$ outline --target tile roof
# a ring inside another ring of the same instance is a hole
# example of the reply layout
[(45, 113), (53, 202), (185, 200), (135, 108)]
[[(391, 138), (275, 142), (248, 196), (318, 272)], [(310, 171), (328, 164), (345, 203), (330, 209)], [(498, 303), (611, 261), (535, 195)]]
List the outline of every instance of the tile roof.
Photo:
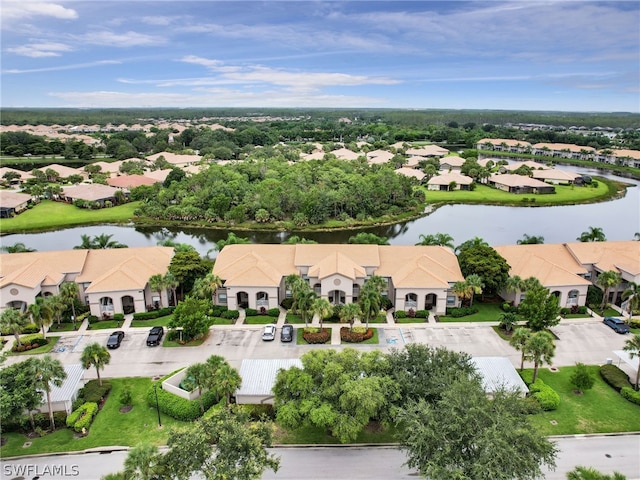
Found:
[(166, 161), (174, 165), (192, 164), (201, 161), (202, 157), (198, 155), (182, 155), (169, 152), (160, 152), (147, 157), (148, 160), (153, 161), (157, 160), (160, 156), (164, 157)]
[(516, 170), (522, 166), (526, 166), (534, 170), (543, 169), (551, 169), (547, 165), (533, 161), (527, 160), (529, 161), (524, 161), (510, 162), (506, 165), (502, 165), (501, 167), (508, 171), (512, 172), (512, 171)]
[(15, 208), (26, 203), (32, 198), (31, 195), (17, 192), (9, 190), (0, 190), (0, 207), (7, 208)]
[(532, 145), (526, 141), (510, 139), (492, 138), (486, 138), (478, 141), (477, 144), (481, 144), (479, 145), (490, 143), (495, 146), (504, 144), (508, 146), (518, 146), (524, 148)]
[(123, 175), (107, 179), (107, 184), (114, 187), (127, 188), (133, 188), (144, 185), (152, 185), (159, 182), (145, 175), (133, 174), (135, 175)]
[(443, 165), (449, 165), (455, 167), (460, 167), (465, 163), (466, 159), (463, 158), (458, 156), (452, 155), (453, 156), (448, 156), (440, 158), (440, 163), (441, 169)]
[(16, 173), (21, 176), (20, 177), (21, 180), (26, 180), (35, 177), (29, 172), (28, 172), (8, 167), (0, 167), (0, 178), (3, 178), (6, 173), (11, 172)]
[(577, 242), (567, 243), (566, 247), (577, 260), (579, 262), (584, 265), (594, 264), (600, 271), (617, 270), (621, 270), (635, 276), (640, 274), (640, 242), (636, 241), (608, 241), (604, 242)]
[(577, 178), (581, 177), (581, 174), (576, 173), (572, 172), (568, 172), (556, 169), (550, 168), (551, 169), (538, 170), (534, 170), (532, 173), (533, 178), (541, 180), (573, 181)]
[(429, 185), (448, 185), (452, 182), (462, 185), (469, 185), (473, 182), (472, 178), (462, 174), (455, 172), (445, 173), (440, 175), (436, 175), (429, 179), (427, 183)]
[(532, 187), (550, 187), (550, 185), (544, 182), (532, 178), (527, 176), (514, 174), (494, 174), (489, 177), (489, 181), (504, 185), (511, 187), (529, 186)]
[(361, 156), (366, 155), (363, 153), (357, 153), (343, 147), (339, 149), (329, 152), (334, 155), (339, 159), (348, 160), (355, 160)]
[(77, 274), (81, 272), (87, 255), (88, 250), (70, 250), (66, 251), (51, 251), (4, 254), (0, 255), (0, 288), (12, 284), (16, 284), (34, 288), (46, 281), (45, 285), (59, 284), (66, 274)]
[(87, 174), (83, 169), (72, 168), (57, 164), (51, 164), (46, 166), (38, 168), (39, 171), (45, 172), (49, 169), (56, 171), (60, 176), (60, 177), (64, 178), (68, 177), (72, 175), (80, 175), (86, 178)]
[(315, 277), (321, 279), (328, 277), (335, 274), (339, 274), (353, 280), (366, 277), (366, 272), (367, 271), (341, 252), (335, 251), (324, 258), (314, 265), (310, 267), (308, 273), (309, 277)]
[(577, 285), (588, 285), (592, 283), (580, 276), (586, 274), (587, 270), (573, 257), (563, 244), (524, 244), (518, 245), (495, 246), (495, 250), (506, 260), (510, 267), (510, 276), (518, 276), (524, 279), (531, 277), (537, 278), (545, 287)]
[(76, 186), (63, 187), (63, 196), (73, 199), (73, 200), (78, 199), (88, 201), (96, 201), (113, 198), (120, 189), (102, 184), (81, 184)]
[(456, 256), (448, 247), (436, 246), (379, 246), (380, 266), (374, 274), (386, 277), (391, 277), (396, 288), (447, 288), (449, 284), (464, 280)]
[(417, 180), (422, 181), (422, 180), (426, 175), (425, 173), (418, 169), (407, 167), (402, 167), (400, 168), (395, 170), (395, 173), (404, 175), (404, 176), (416, 178)]
[(440, 156), (447, 155), (450, 151), (446, 149), (437, 145), (425, 145), (420, 147), (407, 149), (405, 153), (409, 155), (426, 156), (424, 157), (436, 156)]

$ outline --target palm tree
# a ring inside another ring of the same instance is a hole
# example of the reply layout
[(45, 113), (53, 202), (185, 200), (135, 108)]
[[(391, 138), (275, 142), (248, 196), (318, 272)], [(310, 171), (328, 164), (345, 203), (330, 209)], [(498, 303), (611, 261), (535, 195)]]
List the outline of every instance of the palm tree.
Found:
[(463, 302), (473, 296), (473, 288), (468, 285), (466, 281), (459, 281), (455, 282), (451, 289), (451, 292), (461, 299), (462, 303)]
[(482, 294), (484, 285), (484, 283), (481, 276), (476, 274), (471, 274), (466, 277), (465, 282), (472, 292), (470, 298), (470, 305), (474, 304), (473, 303), (473, 299), (474, 295)]
[(524, 281), (519, 275), (515, 275), (508, 278), (505, 283), (505, 289), (507, 292), (514, 293), (516, 302), (517, 302), (520, 296), (520, 292), (524, 289)]
[(36, 359), (33, 363), (33, 372), (36, 388), (45, 391), (48, 405), (51, 428), (54, 431), (55, 425), (51, 400), (51, 386), (61, 387), (67, 375), (62, 364), (59, 360), (53, 358), (49, 355), (45, 355), (44, 357)]
[(43, 334), (43, 338), (46, 339), (46, 329), (52, 324), (54, 311), (53, 310), (51, 302), (45, 297), (37, 297), (35, 303), (30, 305), (27, 309), (27, 311), (33, 323), (41, 329)]
[(0, 251), (4, 251), (8, 253), (15, 253), (32, 252), (36, 251), (35, 249), (27, 248), (24, 243), (20, 242), (19, 242), (12, 245), (9, 245), (0, 247)]
[(226, 239), (222, 239), (214, 243), (216, 244), (215, 249), (221, 251), (224, 247), (228, 245), (239, 244), (249, 244), (252, 242), (248, 238), (242, 237), (237, 237), (234, 232), (229, 232)]
[(531, 334), (524, 347), (529, 355), (530, 360), (534, 362), (534, 373), (532, 382), (536, 381), (539, 366), (545, 363), (550, 364), (555, 353), (555, 349), (554, 338), (551, 333), (543, 330)]
[[(623, 350), (628, 352), (631, 359), (636, 357), (640, 357), (640, 334), (633, 334), (635, 335), (626, 341)], [(636, 369), (635, 389), (637, 390), (639, 389), (640, 381), (640, 368)]]
[(64, 301), (60, 295), (47, 296), (47, 300), (52, 311), (52, 316), (56, 318), (58, 326), (60, 326), (61, 319), (62, 313), (66, 310), (66, 305)]
[(198, 278), (194, 283), (191, 294), (201, 299), (206, 299), (211, 300), (218, 288), (222, 286), (222, 281), (219, 276), (209, 273), (204, 277)]
[(504, 328), (506, 332), (510, 332), (515, 324), (517, 323), (518, 319), (517, 315), (512, 312), (506, 312), (500, 315), (500, 327)]
[(601, 309), (604, 309), (606, 304), (608, 303), (610, 289), (617, 286), (621, 281), (621, 277), (619, 273), (613, 270), (609, 270), (600, 274), (597, 279), (595, 283), (603, 289), (603, 296), (601, 305)]
[(160, 461), (160, 454), (157, 446), (147, 443), (141, 443), (132, 448), (128, 453), (124, 463), (125, 468), (124, 472), (126, 480), (149, 480), (157, 478), (158, 468)]
[(0, 315), (0, 331), (13, 333), (16, 339), (17, 346), (21, 346), (21, 342), (19, 336), (22, 330), (28, 323), (28, 318), (20, 313), (17, 309), (11, 308), (6, 308)]
[(630, 316), (632, 316), (634, 311), (640, 309), (640, 285), (633, 282), (630, 282), (627, 287), (627, 288), (622, 294), (622, 300), (628, 300), (628, 311)]
[(311, 312), (319, 317), (320, 323), (320, 329), (322, 329), (323, 323), (324, 318), (328, 318), (333, 312), (333, 307), (327, 299), (323, 298), (315, 298), (311, 305)]
[(635, 234), (634, 232), (634, 240), (639, 241), (640, 241), (640, 232), (636, 232)]
[(84, 348), (80, 360), (85, 370), (92, 366), (95, 367), (100, 387), (102, 383), (100, 375), (100, 369), (104, 369), (104, 366), (110, 362), (110, 354), (107, 349), (107, 348), (97, 343), (91, 343)]
[(489, 244), (483, 239), (479, 237), (474, 237), (474, 238), (466, 241), (459, 245), (455, 248), (456, 253), (460, 253), (463, 250), (467, 248), (483, 246), (489, 246)]
[(531, 335), (531, 330), (524, 327), (519, 327), (514, 331), (512, 336), (510, 340), (510, 345), (514, 347), (517, 350), (521, 352), (521, 360), (520, 371), (522, 371), (524, 367), (524, 362), (529, 358), (528, 353), (525, 347), (528, 340)]
[(529, 236), (528, 234), (524, 234), (522, 239), (518, 240), (516, 244), (543, 244), (544, 242), (544, 237), (542, 236), (534, 236), (536, 235)]
[(606, 241), (606, 237), (604, 233), (602, 228), (598, 227), (594, 227), (590, 226), (589, 230), (582, 232), (580, 236), (576, 239), (582, 242), (601, 242)]
[(227, 407), (230, 403), (230, 396), (240, 387), (242, 380), (237, 370), (233, 368), (225, 361), (215, 372), (213, 376), (213, 381), (216, 391), (220, 396), (224, 396)]
[(93, 237), (93, 249), (106, 249), (123, 248), (127, 248), (127, 245), (122, 244), (116, 241), (110, 239), (114, 236), (111, 234), (101, 234)]
[(362, 314), (360, 307), (357, 303), (350, 303), (343, 306), (339, 313), (340, 317), (340, 321), (344, 323), (349, 323), (351, 331), (353, 327), (354, 319), (358, 317)]
[(95, 249), (93, 241), (90, 236), (85, 234), (81, 234), (81, 244), (72, 248), (77, 249)]
[(420, 234), (419, 237), (420, 241), (415, 245), (424, 246), (428, 246), (432, 245), (441, 246), (446, 246), (452, 249), (454, 248), (453, 237), (448, 234), (444, 233), (437, 233), (426, 235)]
[(177, 288), (180, 284), (178, 280), (174, 275), (174, 274), (169, 271), (164, 275), (163, 279), (165, 284), (165, 288), (171, 288), (174, 305), (177, 305)]
[(75, 282), (64, 282), (60, 287), (59, 294), (63, 302), (64, 302), (70, 305), (72, 310), (72, 320), (75, 328), (76, 315), (75, 308), (76, 301), (78, 300), (79, 291), (78, 286)]
[(148, 283), (151, 290), (158, 293), (159, 299), (159, 305), (161, 309), (163, 307), (162, 302), (162, 292), (166, 287), (165, 283), (164, 278), (161, 274), (154, 274), (149, 278)]
[(626, 476), (618, 472), (615, 472), (611, 475), (605, 474), (600, 472), (592, 467), (576, 466), (575, 469), (567, 473), (567, 480), (625, 480), (628, 478)]
[(191, 390), (198, 388), (198, 398), (200, 405), (201, 412), (204, 414), (205, 410), (202, 395), (202, 390), (209, 388), (212, 384), (211, 380), (215, 370), (213, 370), (211, 365), (204, 363), (197, 363), (188, 367), (185, 373), (183, 384)]

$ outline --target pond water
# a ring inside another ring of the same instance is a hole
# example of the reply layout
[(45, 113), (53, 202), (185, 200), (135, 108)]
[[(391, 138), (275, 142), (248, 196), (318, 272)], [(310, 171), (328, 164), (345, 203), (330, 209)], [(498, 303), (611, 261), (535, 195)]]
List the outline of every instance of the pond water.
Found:
[[(597, 171), (562, 165), (561, 169), (622, 180), (631, 184), (624, 197), (602, 203), (549, 207), (519, 207), (468, 205), (446, 205), (419, 219), (390, 225), (357, 230), (322, 232), (284, 232), (236, 231), (236, 235), (250, 238), (253, 243), (280, 243), (292, 235), (298, 235), (324, 243), (346, 243), (349, 237), (360, 231), (370, 232), (387, 237), (392, 245), (412, 245), (418, 242), (420, 234), (447, 233), (453, 237), (455, 246), (476, 236), (483, 238), (491, 245), (514, 244), (526, 234), (544, 237), (545, 243), (571, 242), (591, 226), (602, 228), (608, 240), (631, 240), (636, 232), (640, 232), (640, 182), (617, 177)], [(113, 235), (112, 239), (130, 246), (153, 246), (166, 239), (193, 245), (201, 255), (215, 256), (213, 249), (216, 241), (226, 237), (230, 230), (122, 226), (100, 225), (79, 227), (49, 232), (7, 235), (0, 238), (1, 245), (10, 245), (20, 242), (39, 251), (71, 249), (81, 243), (80, 236), (84, 234), (92, 236), (103, 234)]]

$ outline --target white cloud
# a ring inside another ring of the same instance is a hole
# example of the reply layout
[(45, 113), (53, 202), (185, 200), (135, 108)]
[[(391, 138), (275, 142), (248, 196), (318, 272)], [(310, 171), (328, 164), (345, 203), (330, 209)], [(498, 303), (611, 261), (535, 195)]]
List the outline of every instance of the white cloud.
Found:
[(88, 68), (92, 67), (119, 64), (123, 62), (115, 60), (104, 60), (100, 61), (90, 62), (85, 63), (65, 65), (61, 65), (52, 67), (25, 69), (10, 69), (2, 70), (2, 74), (14, 74), (37, 73), (71, 70)]
[(7, 48), (6, 51), (15, 54), (35, 58), (60, 56), (61, 53), (71, 51), (71, 47), (65, 44), (54, 42), (40, 42), (38, 43), (31, 43), (17, 47)]
[(2, 1), (2, 19), (15, 21), (20, 19), (31, 18), (37, 16), (51, 17), (59, 19), (71, 20), (79, 18), (76, 11), (54, 3), (23, 1), (20, 2)]
[(165, 37), (149, 35), (131, 31), (122, 33), (118, 33), (105, 30), (101, 31), (90, 32), (81, 36), (79, 40), (90, 44), (117, 47), (131, 47), (148, 46), (161, 45), (167, 42)]

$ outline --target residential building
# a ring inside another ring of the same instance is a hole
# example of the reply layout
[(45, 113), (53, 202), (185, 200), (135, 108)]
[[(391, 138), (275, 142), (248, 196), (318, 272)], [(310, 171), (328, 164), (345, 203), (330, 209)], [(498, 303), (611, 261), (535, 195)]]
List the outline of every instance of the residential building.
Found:
[(167, 291), (161, 292), (162, 301), (156, 292), (151, 290), (147, 282), (152, 275), (166, 273), (174, 252), (172, 247), (138, 247), (133, 248), (87, 250), (51, 251), (2, 254), (0, 264), (0, 309), (13, 308), (23, 310), (40, 296), (57, 295), (63, 282), (74, 282), (78, 284), (80, 300), (90, 307), (91, 314), (101, 317), (111, 317), (116, 313), (126, 313), (143, 312), (157, 304), (169, 305)]
[(100, 184), (81, 184), (75, 186), (63, 187), (62, 192), (59, 196), (61, 200), (70, 203), (72, 203), (77, 200), (88, 202), (96, 202), (102, 206), (108, 201), (116, 204), (117, 192), (122, 191), (122, 189)]
[(470, 177), (454, 171), (452, 172), (434, 176), (427, 181), (427, 190), (441, 190), (445, 191), (454, 190), (469, 190), (472, 183), (473, 183), (473, 179)]
[(0, 218), (9, 218), (18, 214), (28, 208), (29, 203), (32, 199), (31, 195), (8, 190), (0, 190)]
[(440, 171), (446, 172), (447, 171), (451, 172), (452, 171), (460, 171), (466, 160), (464, 158), (457, 156), (447, 156), (440, 159)]
[(240, 307), (274, 309), (291, 294), (285, 287), (285, 276), (292, 274), (299, 275), (308, 282), (317, 295), (336, 305), (356, 302), (366, 279), (375, 274), (386, 279), (387, 287), (383, 294), (389, 298), (397, 311), (431, 309), (434, 314), (444, 314), (447, 307), (459, 306), (459, 299), (449, 291), (455, 282), (464, 280), (455, 255), (449, 248), (438, 246), (394, 246), (329, 244), (291, 245), (250, 244), (226, 246), (219, 254), (212, 272), (223, 280), (223, 287), (216, 292), (215, 302), (233, 309)]
[(489, 177), (487, 181), (489, 185), (501, 190), (511, 193), (524, 194), (530, 193), (537, 194), (554, 193), (555, 187), (544, 182), (527, 176), (514, 174), (494, 174)]

